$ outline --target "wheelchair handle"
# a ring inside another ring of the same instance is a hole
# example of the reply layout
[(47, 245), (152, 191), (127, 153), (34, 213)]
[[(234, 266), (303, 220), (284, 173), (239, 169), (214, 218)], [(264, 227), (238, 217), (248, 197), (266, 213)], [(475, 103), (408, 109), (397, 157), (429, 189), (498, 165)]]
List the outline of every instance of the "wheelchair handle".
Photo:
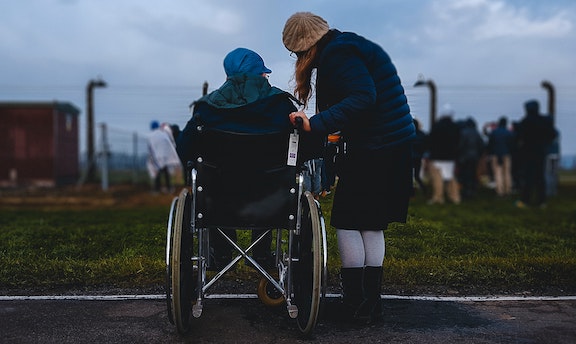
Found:
[(296, 117), (295, 119), (296, 127), (297, 129), (302, 130), (303, 128), (303, 119), (300, 117)]

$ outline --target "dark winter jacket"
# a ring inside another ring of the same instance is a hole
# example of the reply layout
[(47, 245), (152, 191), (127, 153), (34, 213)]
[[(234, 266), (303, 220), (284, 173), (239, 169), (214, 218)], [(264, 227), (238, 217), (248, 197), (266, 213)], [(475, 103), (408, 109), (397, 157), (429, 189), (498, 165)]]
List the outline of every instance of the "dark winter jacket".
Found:
[(478, 161), (482, 155), (484, 151), (485, 145), (484, 141), (482, 137), (478, 131), (475, 123), (473, 119), (468, 119), (463, 123), (463, 127), (461, 128), (459, 144), (458, 161), (461, 162), (465, 162)]
[(491, 132), (489, 136), (488, 149), (488, 154), (493, 155), (499, 158), (512, 154), (514, 142), (514, 137), (513, 133), (504, 126), (499, 126)]
[(542, 156), (546, 154), (549, 147), (552, 143), (557, 134), (552, 122), (551, 117), (547, 117), (540, 115), (538, 106), (531, 104), (534, 102), (526, 102), (526, 115), (516, 127), (516, 144), (521, 154), (526, 155), (530, 155), (532, 154)]
[(410, 141), (415, 137), (415, 130), (405, 94), (395, 67), (387, 53), (378, 45), (353, 33), (332, 30), (328, 34), (329, 41), (323, 46), (316, 64), (317, 68), (316, 93), (317, 107), (321, 111), (310, 119), (312, 131), (326, 135), (340, 130), (346, 140), (348, 149), (375, 150)]
[(451, 117), (442, 117), (433, 125), (428, 137), (427, 144), (426, 144), (429, 154), (429, 159), (434, 160), (456, 161), (458, 154), (458, 149), (460, 138), (460, 129), (457, 124), (453, 121)]
[(289, 131), (293, 128), (288, 116), (292, 112), (296, 111), (292, 96), (288, 93), (270, 85), (267, 79), (261, 76), (256, 76), (240, 74), (231, 77), (218, 89), (196, 101), (193, 105), (193, 115), (177, 139), (177, 151), (181, 161), (185, 163), (194, 158), (194, 139), (197, 134), (197, 127), (201, 125), (208, 128), (240, 133), (267, 133)]

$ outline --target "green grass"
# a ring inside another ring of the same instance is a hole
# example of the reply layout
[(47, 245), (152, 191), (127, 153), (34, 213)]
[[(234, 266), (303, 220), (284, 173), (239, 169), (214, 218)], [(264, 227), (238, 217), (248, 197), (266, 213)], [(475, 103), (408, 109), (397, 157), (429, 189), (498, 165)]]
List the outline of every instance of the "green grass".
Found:
[[(512, 199), (496, 198), (491, 190), (483, 190), (475, 200), (466, 200), (460, 205), (426, 205), (426, 199), (419, 195), (411, 203), (408, 220), (406, 224), (393, 224), (386, 232), (386, 249), (384, 289), (397, 292), (414, 292), (429, 291), (435, 293), (457, 292), (482, 294), (491, 293), (526, 292), (542, 294), (576, 292), (576, 184), (561, 185), (558, 196), (550, 198), (547, 209), (516, 209)], [(106, 286), (144, 288), (164, 285), (165, 230), (169, 203), (151, 207), (130, 209), (118, 208), (106, 208), (94, 210), (68, 210), (0, 209), (0, 291), (101, 287)], [(337, 285), (339, 259), (334, 229), (328, 226), (330, 284)], [(329, 224), (331, 196), (321, 200), (324, 217)], [(242, 273), (248, 270), (241, 267), (236, 272), (240, 278), (248, 277)]]
[(418, 198), (412, 201), (407, 224), (394, 224), (386, 234), (387, 244), (387, 258), (385, 262), (388, 283), (406, 286), (444, 286), (448, 288), (488, 292), (519, 291), (543, 292), (576, 291), (576, 241), (574, 237), (576, 230), (576, 186), (563, 186), (558, 196), (550, 198), (546, 209), (533, 208), (527, 209), (516, 208), (512, 199), (496, 198), (490, 190), (484, 190), (476, 199), (464, 201), (461, 205), (427, 205), (424, 199)]
[(163, 282), (164, 260), (165, 230), (167, 206), (160, 206), (156, 208), (105, 210), (47, 211), (24, 210), (20, 211), (0, 211), (0, 259), (2, 263), (0, 267), (0, 286), (7, 289), (22, 288), (42, 288), (110, 285), (125, 287), (154, 284)]

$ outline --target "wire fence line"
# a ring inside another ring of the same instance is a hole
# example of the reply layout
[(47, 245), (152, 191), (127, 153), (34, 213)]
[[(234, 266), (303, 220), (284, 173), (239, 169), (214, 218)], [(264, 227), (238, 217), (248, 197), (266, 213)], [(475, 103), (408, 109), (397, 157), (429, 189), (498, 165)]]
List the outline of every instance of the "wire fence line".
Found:
[[(94, 164), (97, 172), (97, 177), (102, 184), (103, 189), (107, 189), (110, 184), (124, 184), (128, 183), (139, 184), (150, 182), (147, 170), (146, 163), (148, 157), (147, 136), (138, 132), (110, 127), (106, 123), (101, 123), (97, 129), (96, 141), (95, 143), (96, 151)], [(81, 153), (80, 166), (82, 171), (87, 171), (89, 163), (87, 160), (87, 152)]]
[[(201, 87), (145, 87), (137, 85), (126, 85), (118, 88), (117, 92), (99, 94), (102, 119), (110, 125), (107, 130), (108, 154), (108, 167), (112, 183), (116, 180), (113, 176), (119, 172), (122, 180), (135, 183), (147, 181), (146, 162), (147, 155), (146, 134), (119, 128), (128, 123), (139, 130), (145, 130), (148, 119), (153, 118), (153, 113), (163, 113), (162, 118), (166, 121), (183, 127), (189, 118), (189, 114), (184, 116), (180, 110), (189, 106), (190, 93), (199, 93)], [(455, 110), (454, 120), (462, 120), (473, 117), (479, 128), (496, 121), (502, 116), (506, 116), (510, 122), (518, 122), (523, 116), (523, 103), (529, 99), (537, 99), (541, 105), (541, 112), (545, 113), (549, 102), (546, 92), (538, 85), (473, 85), (469, 84), (453, 85), (439, 84), (435, 111), (440, 115), (442, 107), (448, 104)], [(572, 85), (563, 85), (556, 90), (555, 123), (560, 133), (559, 142), (560, 157), (559, 166), (563, 169), (576, 169), (576, 154), (574, 154), (574, 137), (566, 129), (574, 126), (574, 99), (576, 99), (576, 87)], [(413, 117), (419, 120), (425, 132), (429, 132), (432, 120), (430, 104), (431, 94), (426, 89), (404, 85)], [(314, 115), (316, 106), (314, 97), (304, 111), (310, 116)], [(121, 100), (134, 104), (145, 105), (145, 111), (139, 108), (118, 106)], [(101, 142), (96, 142), (96, 150), (103, 151)], [(102, 156), (98, 155), (98, 162), (101, 171)], [(85, 152), (82, 156), (84, 168), (86, 163)], [(112, 108), (106, 108), (108, 103), (116, 105)], [(161, 104), (161, 112), (155, 107)], [(97, 139), (101, 141), (100, 134)]]
[[(97, 150), (95, 156), (96, 160), (94, 163), (96, 167), (97, 177), (102, 184), (103, 189), (107, 189), (110, 184), (145, 184), (150, 183), (150, 179), (147, 169), (148, 150), (147, 139), (147, 134), (111, 127), (102, 122), (97, 128), (98, 132), (95, 136), (96, 140), (95, 146)], [(576, 157), (570, 156), (558, 161), (560, 169), (576, 169)], [(81, 171), (86, 171), (88, 167), (87, 152), (82, 152), (80, 162)]]

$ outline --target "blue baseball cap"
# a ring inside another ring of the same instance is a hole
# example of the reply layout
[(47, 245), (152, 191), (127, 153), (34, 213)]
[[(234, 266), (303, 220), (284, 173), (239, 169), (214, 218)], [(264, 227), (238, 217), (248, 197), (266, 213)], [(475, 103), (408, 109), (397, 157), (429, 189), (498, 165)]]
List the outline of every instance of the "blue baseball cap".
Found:
[(245, 48), (237, 48), (227, 54), (223, 63), (225, 72), (227, 76), (231, 76), (242, 73), (260, 75), (264, 73), (268, 74), (272, 72), (271, 70), (264, 65), (264, 62), (260, 55), (253, 51)]

